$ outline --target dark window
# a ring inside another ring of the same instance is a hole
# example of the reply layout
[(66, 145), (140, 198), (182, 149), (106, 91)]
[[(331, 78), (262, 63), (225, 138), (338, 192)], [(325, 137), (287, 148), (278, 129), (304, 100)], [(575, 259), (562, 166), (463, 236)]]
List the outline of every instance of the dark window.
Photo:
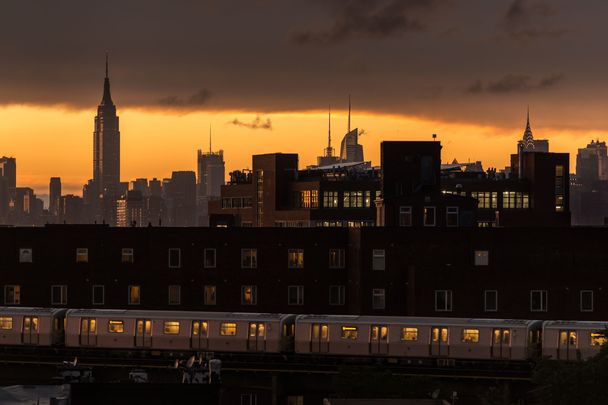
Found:
[(298, 285), (296, 286), (288, 286), (288, 305), (303, 305), (304, 303), (304, 286)]
[(424, 209), (424, 216), (423, 221), (424, 219), (423, 225), (426, 226), (431, 227), (436, 225), (436, 221), (435, 216), (436, 211), (435, 207), (431, 206), (425, 206)]
[(249, 248), (245, 249), (241, 249), (241, 268), (257, 268), (257, 249), (254, 249)]
[(375, 309), (385, 309), (385, 289), (373, 289), (372, 292), (372, 308)]
[(532, 290), (530, 293), (530, 310), (533, 312), (547, 312), (548, 296), (547, 290)]
[(484, 293), (484, 311), (489, 312), (493, 312), (497, 311), (498, 300), (497, 295), (497, 290), (485, 290)]
[(410, 206), (402, 206), (400, 207), (399, 208), (399, 226), (407, 227), (412, 226), (412, 207)]
[(382, 271), (385, 270), (385, 250), (383, 249), (373, 249), (372, 268), (372, 270), (378, 270)]
[(170, 248), (168, 252), (169, 267), (172, 268), (180, 268), (181, 266), (181, 249), (177, 248)]
[(54, 305), (66, 305), (67, 303), (67, 286), (65, 285), (55, 285), (51, 286), (51, 304)]
[(583, 312), (593, 312), (594, 310), (594, 299), (593, 297), (594, 295), (592, 290), (581, 290), (580, 293), (580, 311)]
[(104, 285), (93, 285), (92, 290), (92, 304), (95, 305), (103, 305), (105, 302), (105, 289)]
[(458, 227), (459, 225), (459, 211), (458, 207), (447, 207), (446, 210), (446, 226), (449, 227)]
[(329, 304), (332, 305), (344, 305), (345, 303), (345, 286), (341, 285), (333, 285), (329, 287)]
[(329, 268), (331, 268), (338, 269), (345, 268), (345, 250), (343, 249), (329, 249)]
[(435, 290), (435, 311), (440, 312), (447, 312), (452, 311), (452, 290)]
[(4, 303), (8, 305), (16, 305), (20, 304), (20, 286), (18, 285), (6, 285), (4, 289), (5, 294)]
[(207, 268), (215, 268), (216, 266), (216, 249), (210, 248), (206, 248), (204, 251), (204, 267)]
[(181, 287), (178, 285), (170, 285), (168, 288), (168, 304), (171, 305), (180, 305), (181, 301)]

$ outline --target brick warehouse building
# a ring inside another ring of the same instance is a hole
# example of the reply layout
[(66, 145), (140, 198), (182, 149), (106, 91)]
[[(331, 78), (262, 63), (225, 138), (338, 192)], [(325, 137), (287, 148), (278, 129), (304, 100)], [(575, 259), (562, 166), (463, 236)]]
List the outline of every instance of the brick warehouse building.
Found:
[(608, 305), (608, 275), (603, 270), (608, 259), (608, 251), (602, 247), (608, 231), (602, 228), (402, 228), (396, 227), (350, 228), (114, 228), (98, 225), (52, 225), (40, 228), (0, 228), (0, 270), (1, 302), (7, 305), (84, 308), (107, 308), (341, 314), (356, 314), (506, 318), (604, 320)]

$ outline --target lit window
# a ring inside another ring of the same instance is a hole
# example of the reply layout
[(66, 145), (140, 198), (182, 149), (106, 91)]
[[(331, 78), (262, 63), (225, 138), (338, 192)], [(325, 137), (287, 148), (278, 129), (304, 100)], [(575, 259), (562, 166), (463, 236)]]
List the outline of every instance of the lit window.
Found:
[(237, 324), (235, 323), (221, 323), (220, 328), (220, 335), (225, 336), (236, 336), (237, 332)]
[(124, 321), (120, 320), (110, 320), (108, 323), (108, 329), (109, 333), (124, 333)]
[(304, 286), (299, 285), (297, 286), (288, 286), (288, 305), (303, 305), (304, 303)]
[(418, 339), (418, 329), (416, 328), (406, 327), (401, 329), (401, 340), (406, 341), (417, 341)]
[(92, 304), (95, 305), (102, 305), (104, 304), (105, 296), (104, 298), (105, 293), (105, 289), (104, 285), (93, 285), (92, 290)]
[(20, 286), (18, 285), (6, 285), (4, 289), (5, 294), (4, 303), (8, 305), (16, 305), (20, 304)]
[(338, 208), (338, 192), (336, 191), (324, 191), (323, 194), (323, 207), (326, 208)]
[(591, 290), (581, 290), (580, 293), (580, 311), (583, 312), (593, 312), (594, 308), (594, 302), (593, 291)]
[(88, 261), (88, 248), (77, 248), (76, 251), (76, 262), (79, 263), (87, 263)]
[(399, 207), (399, 226), (405, 227), (409, 227), (412, 226), (412, 207), (410, 206), (403, 206)]
[(561, 347), (572, 346), (576, 347), (577, 345), (577, 332), (573, 330), (561, 330), (559, 333), (559, 346)]
[(177, 248), (170, 248), (168, 251), (168, 267), (171, 268), (180, 268), (181, 266), (181, 249)]
[(479, 341), (479, 330), (475, 329), (463, 329), (462, 334), (462, 342), (467, 343), (478, 343)]
[(435, 311), (440, 312), (447, 312), (452, 311), (452, 290), (435, 290)]
[(197, 336), (208, 337), (208, 322), (204, 321), (193, 321), (192, 324), (192, 334), (193, 336)]
[(590, 335), (590, 345), (593, 346), (601, 346), (605, 345), (608, 341), (608, 340), (604, 332), (591, 332)]
[(0, 317), (0, 329), (5, 330), (12, 330), (13, 326), (13, 318), (11, 317)]
[(245, 249), (241, 249), (241, 268), (257, 268), (257, 249), (254, 249), (249, 248)]
[(304, 250), (302, 249), (288, 249), (288, 268), (303, 268), (304, 266)]
[(356, 340), (358, 337), (358, 328), (354, 326), (342, 326), (341, 331), (341, 338), (344, 339)]
[(459, 223), (459, 208), (457, 207), (447, 207), (446, 210), (446, 226), (449, 227), (458, 227)]
[(134, 263), (134, 249), (132, 248), (122, 248), (121, 259), (122, 263)]
[(204, 286), (204, 305), (216, 305), (216, 286), (214, 285), (208, 285)]
[(67, 285), (54, 285), (52, 286), (51, 287), (51, 304), (54, 305), (66, 305), (67, 303)]
[(383, 249), (373, 249), (372, 256), (372, 270), (378, 270), (382, 271), (385, 270), (385, 250)]
[(141, 289), (139, 285), (131, 285), (129, 286), (128, 287), (128, 304), (131, 305), (138, 305), (140, 304), (141, 294)]
[(547, 290), (530, 290), (530, 310), (533, 312), (547, 312), (547, 307), (548, 295)]
[(363, 191), (343, 191), (343, 208), (364, 208), (364, 195)]
[(503, 197), (503, 202), (502, 207), (506, 209), (525, 209), (529, 208), (529, 194), (521, 192), (506, 191), (502, 193)]
[(431, 227), (436, 225), (435, 214), (436, 210), (435, 207), (430, 206), (426, 206), (425, 205), (423, 213), (424, 212), (423, 224), (424, 226)]
[(163, 332), (164, 334), (168, 334), (175, 335), (179, 334), (180, 328), (180, 322), (178, 321), (165, 321), (164, 323)]
[(178, 285), (170, 285), (168, 288), (168, 304), (171, 305), (179, 305), (181, 302), (181, 287)]
[(343, 249), (329, 249), (329, 268), (331, 268), (338, 269), (345, 268), (345, 250)]
[(19, 251), (19, 262), (22, 263), (32, 263), (33, 259), (33, 253), (31, 248), (21, 248)]
[(373, 289), (372, 292), (372, 308), (375, 309), (385, 309), (385, 289)]
[(242, 305), (256, 305), (257, 303), (257, 286), (253, 285), (247, 285), (241, 287), (241, 301)]
[(204, 268), (215, 268), (216, 266), (216, 249), (210, 248), (206, 248), (204, 251)]
[(555, 168), (555, 175), (556, 177), (560, 177), (564, 176), (564, 166), (562, 165), (556, 165)]
[(344, 305), (345, 303), (345, 286), (341, 285), (333, 285), (329, 287), (329, 304), (332, 305)]
[(484, 311), (489, 312), (496, 312), (497, 310), (497, 290), (485, 290), (484, 293)]
[(498, 207), (497, 200), (497, 192), (477, 192), (473, 191), (475, 192), (471, 192), (471, 197), (477, 199), (478, 203), (478, 208), (483, 209), (494, 209)]
[(476, 250), (474, 253), (474, 262), (475, 266), (488, 266), (489, 264), (489, 251), (485, 250)]

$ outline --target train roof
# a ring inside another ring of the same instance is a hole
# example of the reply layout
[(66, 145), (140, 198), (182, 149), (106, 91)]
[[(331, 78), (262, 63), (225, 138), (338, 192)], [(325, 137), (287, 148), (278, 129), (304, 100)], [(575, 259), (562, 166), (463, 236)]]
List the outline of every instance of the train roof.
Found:
[(558, 320), (551, 321), (544, 321), (544, 328), (553, 329), (573, 328), (592, 329), (603, 330), (608, 328), (608, 321), (603, 322), (601, 321), (580, 321)]
[(504, 325), (525, 327), (542, 321), (534, 320), (512, 319), (487, 319), (465, 318), (444, 318), (422, 317), (404, 317), (382, 316), (367, 316), (345, 315), (299, 315), (296, 319), (300, 322), (316, 322), (339, 323), (366, 324), (380, 324), (384, 323), (389, 324), (418, 325), (441, 326), (506, 326)]
[(0, 315), (52, 315), (62, 313), (67, 310), (63, 308), (54, 308), (32, 307), (18, 307), (0, 306)]
[(225, 320), (283, 320), (293, 316), (288, 314), (266, 313), (249, 313), (227, 312), (210, 312), (188, 311), (172, 311), (150, 310), (132, 310), (110, 309), (69, 309), (66, 315), (68, 317), (111, 317), (134, 318), (161, 319), (165, 320), (176, 319)]

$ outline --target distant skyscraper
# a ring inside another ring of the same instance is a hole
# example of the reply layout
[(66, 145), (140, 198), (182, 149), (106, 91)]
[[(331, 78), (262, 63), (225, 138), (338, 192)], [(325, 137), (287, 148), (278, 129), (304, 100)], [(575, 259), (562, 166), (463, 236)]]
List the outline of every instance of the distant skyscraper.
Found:
[(145, 178), (139, 178), (135, 180), (130, 182), (129, 190), (135, 190), (140, 191), (143, 197), (145, 197), (149, 195), (149, 191), (148, 180)]
[(348, 124), (348, 130), (341, 143), (340, 154), (340, 162), (346, 163), (355, 162), (364, 162), (363, 147), (358, 142), (358, 128), (351, 130), (350, 122), (351, 110), (351, 106), (350, 95), (349, 97)]
[(59, 204), (61, 196), (62, 189), (61, 180), (59, 177), (51, 177), (49, 187), (49, 214), (54, 217), (57, 217), (59, 213)]
[(97, 116), (95, 117), (93, 171), (93, 177), (94, 183), (97, 189), (97, 195), (116, 195), (119, 187), (120, 179), (120, 143), (119, 120), (116, 114), (116, 107), (112, 100), (110, 90), (110, 82), (108, 72), (108, 60), (106, 55), (106, 65), (103, 94), (101, 102), (98, 108)]
[(165, 197), (169, 211), (169, 216), (170, 226), (196, 226), (196, 177), (194, 172), (190, 171), (174, 171), (172, 176), (166, 187)]
[(117, 213), (116, 226), (121, 227), (138, 226), (142, 226), (146, 225), (144, 215), (144, 201), (142, 193), (140, 190), (129, 190), (125, 196), (117, 200)]
[(0, 158), (0, 176), (5, 178), (8, 184), (9, 189), (13, 189), (16, 188), (16, 159), (11, 157), (6, 157), (4, 156)]
[(518, 140), (518, 151), (529, 152), (549, 152), (549, 140), (536, 140), (534, 139), (530, 124), (530, 119), (529, 110), (528, 108), (527, 117), (527, 121), (525, 130), (523, 136), (522, 140)]
[(198, 150), (197, 168), (197, 177), (198, 197), (219, 197), (221, 194), (221, 186), (225, 184), (225, 163), (223, 157), (223, 149), (213, 153), (210, 143), (210, 148), (209, 152), (203, 152), (202, 150)]
[(591, 184), (596, 181), (601, 180), (608, 180), (608, 152), (606, 142), (593, 141), (584, 148), (578, 149), (576, 164), (576, 173), (577, 181), (586, 186)]
[(328, 115), (328, 146), (324, 150), (323, 156), (317, 156), (317, 166), (328, 166), (336, 164), (339, 160), (337, 156), (334, 155), (334, 149), (331, 145), (331, 107), (330, 105)]

